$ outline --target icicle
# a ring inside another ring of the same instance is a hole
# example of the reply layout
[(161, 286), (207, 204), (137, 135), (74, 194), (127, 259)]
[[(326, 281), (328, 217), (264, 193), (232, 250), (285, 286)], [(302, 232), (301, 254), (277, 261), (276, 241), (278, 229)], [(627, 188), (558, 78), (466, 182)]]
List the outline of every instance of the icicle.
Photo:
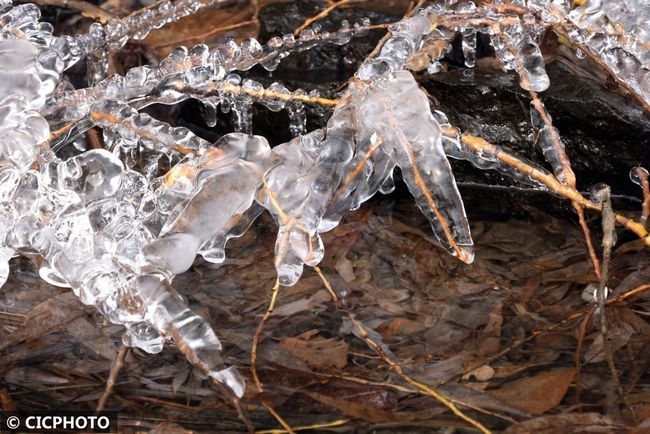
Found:
[(316, 265), (323, 256), (323, 246), (314, 226), (308, 226), (299, 221), (300, 211), (305, 210), (311, 196), (318, 193), (311, 189), (313, 182), (310, 173), (315, 167), (315, 163), (322, 148), (323, 131), (317, 130), (304, 136), (298, 137), (273, 149), (273, 156), (277, 163), (272, 166), (264, 176), (264, 184), (258, 195), (257, 201), (274, 216), (279, 226), (275, 254), (275, 265), (281, 285), (293, 285), (301, 275), (305, 263)]
[(531, 36), (531, 32), (536, 32), (536, 28), (530, 28), (526, 25), (518, 24), (520, 25), (510, 27), (502, 33), (498, 35), (493, 35), (493, 44), (496, 52), (503, 64), (505, 69), (509, 70), (513, 69), (517, 71), (520, 77), (520, 86), (528, 91), (541, 92), (547, 89), (550, 83), (548, 76), (545, 70), (545, 62), (538, 46)]
[[(306, 129), (306, 115), (305, 111), (304, 106), (301, 101), (293, 101), (286, 105), (286, 107), (289, 117), (289, 126), (292, 137), (297, 137), (304, 134)], [(299, 97), (307, 94), (301, 89), (298, 89), (292, 94)]]
[(461, 32), (462, 36), (462, 49), (464, 57), (464, 62), (466, 67), (471, 68), (475, 67), (476, 55), (477, 33), (474, 28), (469, 27), (467, 28), (463, 28)]
[(473, 261), (473, 245), (463, 205), (451, 169), (443, 151), (440, 127), (431, 114), (427, 97), (420, 91), (416, 81), (409, 72), (400, 71), (379, 81), (364, 94), (357, 103), (358, 110), (354, 114), (364, 129), (376, 131), (386, 150), (401, 169), (405, 181), (423, 213), (430, 222), (434, 233), (440, 242), (451, 253), (463, 261), (469, 263)]

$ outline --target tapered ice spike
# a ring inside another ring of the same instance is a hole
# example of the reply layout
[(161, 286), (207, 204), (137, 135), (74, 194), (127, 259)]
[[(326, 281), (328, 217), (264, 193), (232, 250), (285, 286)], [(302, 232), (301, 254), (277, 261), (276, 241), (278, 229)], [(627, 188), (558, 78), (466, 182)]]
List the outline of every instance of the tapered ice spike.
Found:
[(384, 149), (391, 155), (395, 162), (402, 170), (403, 178), (421, 210), (430, 222), (434, 233), (441, 244), (451, 253), (464, 262), (471, 263), (474, 257), (472, 240), (464, 206), (442, 146), (440, 127), (430, 112), (428, 100), (419, 88), (411, 73), (401, 70), (376, 81), (359, 99), (356, 104), (355, 116), (362, 128), (375, 132), (382, 141)]

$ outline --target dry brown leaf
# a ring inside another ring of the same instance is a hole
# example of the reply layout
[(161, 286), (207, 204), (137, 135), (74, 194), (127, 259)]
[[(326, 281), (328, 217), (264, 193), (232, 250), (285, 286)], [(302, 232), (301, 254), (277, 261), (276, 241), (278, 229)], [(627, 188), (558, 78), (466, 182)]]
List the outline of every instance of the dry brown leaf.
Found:
[(317, 336), (318, 330), (312, 330), (296, 337), (290, 337), (285, 339), (280, 342), (280, 346), (288, 350), (293, 356), (302, 361), (312, 368), (333, 368), (343, 369), (347, 364), (347, 360), (349, 345), (344, 341), (338, 340), (333, 338), (329, 339)]
[(47, 334), (61, 327), (76, 318), (83, 313), (83, 308), (77, 297), (71, 292), (67, 292), (55, 296), (36, 306), (29, 312), (25, 318), (23, 325), (13, 332), (0, 346), (0, 348), (4, 348), (22, 341), (34, 339)]
[(377, 330), (382, 336), (404, 336), (420, 332), (428, 328), (426, 325), (420, 321), (413, 320), (406, 318), (395, 317), (382, 324)]
[(335, 264), (335, 269), (343, 279), (348, 283), (353, 281), (357, 278), (354, 273), (353, 266), (352, 262), (343, 255)]
[(331, 300), (330, 294), (324, 289), (318, 291), (309, 297), (290, 303), (278, 307), (273, 311), (272, 316), (283, 316), (287, 317), (303, 311), (314, 311), (315, 308), (328, 301)]
[(539, 415), (553, 408), (559, 404), (565, 395), (575, 376), (575, 368), (558, 368), (550, 371), (545, 371), (529, 377), (525, 377), (508, 383), (499, 390), (490, 391), (490, 394), (498, 398), (509, 405), (534, 414)]
[(572, 433), (613, 433), (616, 427), (613, 421), (606, 416), (601, 415), (597, 413), (570, 413), (566, 414), (552, 415), (529, 420), (510, 426), (505, 431), (506, 434), (528, 434), (532, 433), (541, 434)]
[(149, 432), (151, 434), (190, 434), (195, 431), (188, 430), (179, 425), (173, 423), (167, 422), (163, 422), (154, 426)]
[(339, 399), (313, 392), (306, 392), (306, 395), (317, 401), (337, 409), (348, 416), (365, 420), (370, 422), (377, 423), (395, 421), (405, 421), (412, 420), (411, 417), (394, 412), (383, 410), (370, 406), (361, 404), (351, 401)]

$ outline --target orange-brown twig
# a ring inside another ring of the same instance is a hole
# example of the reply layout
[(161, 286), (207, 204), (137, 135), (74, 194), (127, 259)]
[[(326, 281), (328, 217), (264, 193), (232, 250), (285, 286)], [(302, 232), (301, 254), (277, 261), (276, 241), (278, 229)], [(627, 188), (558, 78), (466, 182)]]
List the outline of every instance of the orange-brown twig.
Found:
[(279, 279), (277, 279), (272, 289), (271, 298), (270, 302), (265, 314), (258, 324), (252, 343), (251, 358), (251, 374), (254, 382), (259, 392), (263, 392), (263, 387), (258, 375), (256, 366), (257, 356), (257, 349), (262, 331), (267, 320), (273, 312), (279, 291), (280, 285)]
[(363, 0), (342, 0), (339, 2), (331, 5), (319, 13), (305, 20), (294, 32), (295, 37), (300, 34), (300, 32), (310, 25), (319, 20), (328, 16), (330, 12), (337, 8), (349, 5), (349, 4), (361, 1)]
[[(559, 182), (553, 175), (538, 170), (512, 154), (502, 152), (501, 148), (488, 142), (484, 139), (465, 132), (461, 136), (462, 141), (468, 148), (474, 152), (485, 153), (490, 155), (499, 160), (500, 162), (513, 168), (535, 180), (545, 185), (551, 191), (556, 194), (572, 201), (587, 209), (590, 209), (598, 212), (602, 212), (602, 206), (594, 203), (585, 198), (582, 194), (575, 189)], [(618, 224), (630, 230), (643, 240), (645, 244), (650, 247), (650, 235), (642, 224), (619, 214), (614, 214), (615, 219)]]
[(402, 378), (407, 382), (428, 395), (434, 398), (439, 402), (451, 410), (456, 416), (472, 425), (485, 434), (492, 432), (479, 422), (464, 414), (454, 403), (431, 387), (414, 379), (405, 373), (399, 364), (386, 355), (381, 346), (370, 337), (360, 323), (356, 320), (352, 314), (349, 314), (349, 318), (357, 328), (360, 335), (363, 339), (380, 357), (387, 364)]
[(283, 427), (285, 432), (289, 434), (294, 434), (294, 431), (290, 425), (275, 411), (271, 405), (264, 401), (262, 401), (262, 405), (269, 411), (280, 424)]

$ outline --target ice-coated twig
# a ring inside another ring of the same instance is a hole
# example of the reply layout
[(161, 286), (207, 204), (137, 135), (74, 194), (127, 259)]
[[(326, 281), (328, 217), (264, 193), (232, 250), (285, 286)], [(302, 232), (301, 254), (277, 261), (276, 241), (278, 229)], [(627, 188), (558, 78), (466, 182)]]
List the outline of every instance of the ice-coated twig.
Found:
[(647, 169), (639, 166), (633, 168), (630, 172), (630, 177), (633, 182), (641, 187), (643, 200), (642, 205), (641, 223), (646, 226), (647, 226), (649, 215), (650, 217), (650, 176)]
[(487, 3), (483, 7), (500, 13), (524, 16), (532, 14), (542, 25), (552, 28), (554, 32), (568, 40), (581, 54), (586, 56), (612, 75), (618, 85), (634, 97), (646, 112), (650, 112), (650, 90), (646, 84), (650, 75), (649, 63), (650, 59), (649, 53), (650, 39), (644, 28), (648, 13), (647, 4), (642, 0), (638, 0), (620, 8), (615, 6), (616, 2), (587, 1), (570, 11), (569, 2), (561, 1), (562, 7), (558, 7), (555, 2), (545, 2), (543, 6), (531, 9), (512, 3)]
[[(546, 171), (529, 164), (515, 155), (510, 153), (504, 152), (503, 149), (486, 141), (482, 138), (474, 136), (468, 133), (462, 133), (461, 139), (466, 147), (473, 153), (484, 156), (487, 155), (491, 159), (498, 160), (500, 164), (506, 165), (540, 183), (545, 185), (550, 191), (558, 195), (574, 202), (585, 208), (600, 212), (602, 208), (596, 204), (587, 199), (575, 189), (559, 182), (553, 175)], [(642, 239), (645, 245), (650, 246), (650, 235), (642, 224), (619, 214), (614, 214), (616, 222), (620, 225), (635, 233), (638, 237)]]
[[(244, 89), (237, 89), (240, 83), (240, 78), (234, 74), (226, 76), (226, 72), (245, 68), (248, 56), (237, 54), (238, 46), (232, 42), (225, 42), (223, 47), (231, 46), (226, 53), (220, 48), (213, 50), (202, 44), (194, 47), (189, 51), (183, 47), (175, 50), (156, 68), (145, 66), (133, 68), (124, 76), (114, 75), (92, 87), (60, 93), (50, 99), (43, 110), (44, 116), (66, 122), (78, 120), (86, 116), (93, 105), (107, 99), (116, 99), (132, 104), (141, 101), (139, 107), (155, 102), (174, 103), (190, 97), (182, 92), (193, 89), (200, 90), (202, 94), (211, 89), (216, 92), (220, 90), (224, 93), (247, 94), (269, 102), (270, 106), (275, 99), (279, 105), (290, 101), (300, 101), (311, 102), (330, 106), (337, 102), (313, 95), (301, 94), (297, 91), (290, 94), (282, 85), (276, 85), (264, 91), (260, 84), (248, 80)], [(147, 96), (154, 95), (154, 101)], [(224, 81), (220, 84), (212, 84)]]

